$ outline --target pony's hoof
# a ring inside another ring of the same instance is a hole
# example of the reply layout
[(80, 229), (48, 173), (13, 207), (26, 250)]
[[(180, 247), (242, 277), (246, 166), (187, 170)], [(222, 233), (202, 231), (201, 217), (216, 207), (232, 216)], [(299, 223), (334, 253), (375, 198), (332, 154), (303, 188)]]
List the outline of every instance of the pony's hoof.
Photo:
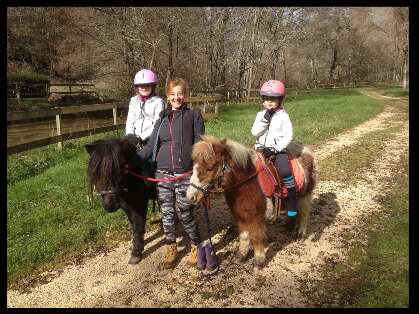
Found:
[(235, 257), (236, 255), (236, 259), (241, 263), (245, 262), (247, 260), (248, 254), (247, 255), (243, 255), (238, 251), (237, 250)]
[(286, 217), (286, 219), (285, 226), (287, 230), (291, 231), (291, 232), (296, 230), (297, 227), (297, 223), (295, 218), (290, 217)]
[(274, 215), (273, 214), (273, 209), (271, 208), (267, 208), (265, 212), (265, 219), (269, 221), (273, 220)]
[(131, 255), (130, 260), (129, 258), (128, 264), (133, 265), (138, 264), (141, 260), (141, 256), (135, 256)]
[(295, 235), (297, 241), (304, 241), (306, 239), (306, 235), (305, 232), (297, 232), (296, 235), (296, 237)]
[(259, 265), (254, 265), (253, 267), (253, 271), (255, 275), (257, 275), (261, 274), (262, 270), (263, 267)]
[(261, 257), (255, 256), (255, 258), (254, 263), (255, 267), (263, 268), (265, 264), (266, 260), (265, 256), (259, 256)]

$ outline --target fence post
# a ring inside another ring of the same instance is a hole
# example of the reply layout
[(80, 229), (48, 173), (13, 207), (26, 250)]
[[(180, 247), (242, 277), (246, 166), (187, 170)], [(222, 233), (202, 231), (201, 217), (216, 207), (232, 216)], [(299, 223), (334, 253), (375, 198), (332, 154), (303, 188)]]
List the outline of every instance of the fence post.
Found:
[(203, 111), (203, 113), (206, 113), (207, 101), (204, 100)]
[[(57, 135), (61, 135), (61, 121), (60, 114), (57, 114), (56, 117), (56, 123), (57, 131)], [(62, 143), (60, 140), (58, 143), (58, 149), (61, 150), (62, 148)]]
[(216, 117), (217, 115), (218, 117), (219, 109), (219, 105), (217, 101), (215, 104), (215, 109), (214, 109)]
[(18, 83), (15, 83), (16, 88), (16, 92), (17, 104), (20, 105), (20, 85), (19, 87)]
[(117, 107), (113, 107), (113, 124), (116, 125), (117, 125)]
[(72, 92), (71, 89), (71, 85), (69, 85), (69, 92), (70, 96)]
[(227, 94), (227, 98), (228, 102), (227, 102), (229, 106), (230, 94), (228, 90)]

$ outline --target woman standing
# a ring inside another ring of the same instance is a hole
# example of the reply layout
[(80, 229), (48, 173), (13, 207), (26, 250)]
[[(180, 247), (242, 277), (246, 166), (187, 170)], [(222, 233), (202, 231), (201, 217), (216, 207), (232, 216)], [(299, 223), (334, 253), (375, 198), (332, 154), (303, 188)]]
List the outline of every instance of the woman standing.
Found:
[(163, 216), (163, 229), (165, 234), (166, 248), (164, 263), (164, 268), (172, 268), (175, 264), (178, 255), (176, 243), (175, 222), (175, 211), (177, 211), (181, 222), (192, 243), (191, 253), (188, 258), (188, 263), (195, 266), (197, 262), (197, 246), (201, 242), (199, 232), (194, 217), (195, 206), (186, 198), (186, 191), (189, 185), (192, 167), (191, 153), (193, 144), (200, 140), (200, 136), (205, 132), (204, 122), (200, 111), (195, 109), (189, 109), (184, 101), (188, 91), (186, 82), (182, 79), (174, 79), (169, 81), (165, 92), (168, 99), (168, 108), (162, 111), (159, 119), (156, 123), (149, 141), (140, 152), (140, 156), (144, 161), (151, 157), (156, 166), (156, 178), (164, 180), (157, 184), (158, 197)]

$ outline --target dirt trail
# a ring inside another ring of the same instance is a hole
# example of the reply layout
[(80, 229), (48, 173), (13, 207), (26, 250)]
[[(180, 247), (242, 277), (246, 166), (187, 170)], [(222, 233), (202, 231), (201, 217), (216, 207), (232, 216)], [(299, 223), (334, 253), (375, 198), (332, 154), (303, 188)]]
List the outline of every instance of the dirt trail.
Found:
[(210, 220), (215, 234), (213, 238), (221, 263), (219, 274), (210, 278), (202, 278), (198, 271), (187, 266), (184, 258), (189, 250), (183, 239), (179, 238), (180, 262), (173, 271), (161, 271), (158, 265), (163, 255), (163, 236), (160, 230), (147, 233), (144, 259), (136, 266), (127, 265), (131, 245), (128, 241), (110, 252), (100, 254), (81, 263), (67, 266), (58, 274), (46, 272), (45, 277), (51, 276), (50, 281), (33, 288), (28, 294), (9, 289), (7, 297), (8, 307), (310, 307), (310, 299), (300, 292), (303, 284), (306, 289), (314, 279), (319, 279), (321, 266), (327, 263), (339, 263), (344, 259), (352, 241), (347, 239), (347, 234), (362, 240), (363, 233), (358, 231), (366, 216), (373, 215), (382, 210), (376, 201), (376, 197), (385, 193), (384, 182), (395, 174), (397, 161), (402, 155), (408, 154), (408, 123), (398, 117), (404, 113), (385, 111), (367, 122), (329, 141), (314, 153), (319, 160), (326, 158), (336, 150), (354, 143), (369, 132), (393, 125), (399, 125), (397, 135), (386, 143), (381, 155), (377, 156), (372, 166), (363, 173), (363, 179), (351, 186), (331, 181), (320, 181), (315, 191), (313, 208), (308, 229), (308, 238), (298, 242), (292, 240), (282, 221), (267, 228), (270, 238), (266, 267), (255, 276), (251, 258), (242, 264), (236, 260), (234, 253), (239, 245), (235, 232), (227, 232), (231, 222), (230, 213), (222, 197), (216, 197), (213, 201), (213, 210), (210, 214)]

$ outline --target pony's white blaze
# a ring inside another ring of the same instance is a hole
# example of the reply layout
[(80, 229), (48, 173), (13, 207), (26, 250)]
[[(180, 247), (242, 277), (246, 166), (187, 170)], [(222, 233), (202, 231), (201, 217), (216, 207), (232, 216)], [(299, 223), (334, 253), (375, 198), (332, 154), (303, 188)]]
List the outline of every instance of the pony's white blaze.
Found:
[[(190, 182), (197, 186), (202, 187), (204, 187), (204, 184), (201, 183), (198, 177), (197, 173), (197, 169), (198, 165), (195, 164), (193, 167), (193, 171), (192, 175), (190, 179)], [(196, 201), (197, 197), (197, 195), (200, 191), (191, 185), (190, 184), (187, 190), (187, 198), (192, 201)]]

